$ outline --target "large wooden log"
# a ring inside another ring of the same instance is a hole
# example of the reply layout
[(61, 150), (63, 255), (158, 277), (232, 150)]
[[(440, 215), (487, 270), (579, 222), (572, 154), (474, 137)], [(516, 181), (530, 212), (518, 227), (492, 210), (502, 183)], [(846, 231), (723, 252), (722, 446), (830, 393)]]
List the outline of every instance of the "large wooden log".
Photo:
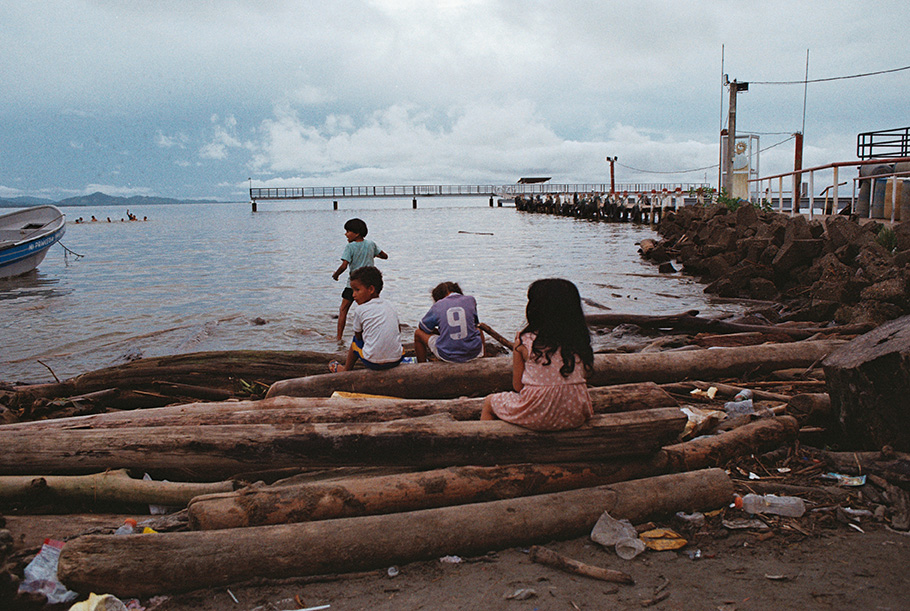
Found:
[(629, 459), (599, 463), (506, 465), (489, 467), (468, 466), (368, 477), (349, 477), (341, 479), (264, 487), (250, 487), (231, 493), (203, 495), (195, 498), (188, 508), (190, 527), (199, 530), (245, 527), (400, 512), (542, 494), (636, 479), (657, 474), (649, 459)]
[[(691, 378), (704, 379), (734, 377), (792, 367), (808, 367), (820, 360), (845, 342), (834, 340), (827, 340), (672, 352), (595, 355), (594, 371), (588, 377), (588, 383), (593, 386), (650, 381), (657, 383), (675, 382)], [(511, 389), (512, 362), (510, 358), (487, 358), (463, 364), (441, 363), (423, 363), (398, 367), (384, 371), (358, 370), (277, 381), (270, 388), (266, 396), (329, 396), (335, 391), (343, 391), (389, 395), (407, 398), (445, 398), (461, 396), (478, 396)]]
[(364, 477), (351, 477), (283, 486), (250, 488), (230, 493), (197, 497), (189, 507), (190, 524), (196, 529), (229, 528), (395, 512), (537, 494), (645, 477), (673, 471), (684, 471), (722, 465), (736, 457), (768, 451), (796, 439), (799, 427), (792, 417), (782, 417), (756, 421), (720, 435), (667, 446), (653, 456), (641, 459), (614, 460), (604, 464), (548, 465), (513, 465), (497, 467), (460, 467), (422, 472)]
[(131, 478), (124, 469), (80, 476), (0, 476), (0, 501), (20, 501), (35, 498), (42, 499), (89, 501), (100, 503), (122, 503), (163, 505), (173, 507), (185, 507), (193, 497), (233, 491), (233, 482), (197, 483), (153, 481)]
[(640, 522), (681, 511), (710, 510), (732, 501), (733, 484), (721, 469), (712, 470), (656, 477), (593, 488), (499, 501), (402, 513), (240, 529), (120, 536), (87, 535), (68, 542), (61, 554), (57, 575), (67, 587), (80, 591), (105, 591), (121, 597), (150, 595), (225, 585), (258, 577), (277, 578), (363, 570), (454, 554), (469, 556), (501, 549), (587, 535), (604, 510), (616, 518)]
[(875, 451), (888, 444), (898, 451), (910, 452), (910, 315), (891, 321), (852, 341), (826, 358), (823, 363), (827, 388), (830, 398), (832, 411), (841, 426), (841, 432), (852, 448)]
[(661, 460), (667, 460), (665, 467), (667, 471), (683, 471), (723, 465), (728, 461), (739, 456), (766, 452), (777, 448), (784, 444), (795, 440), (799, 431), (799, 426), (795, 418), (788, 416), (771, 418), (758, 420), (715, 436), (695, 439), (687, 442), (666, 446), (662, 450)]
[(144, 469), (158, 479), (220, 479), (239, 472), (290, 467), (353, 465), (404, 465), (428, 467), (474, 464), (484, 465), (529, 462), (576, 462), (652, 453), (679, 435), (688, 419), (677, 407), (593, 416), (589, 424), (574, 430), (540, 433), (503, 422), (455, 421), (442, 415), (377, 423), (345, 423), (282, 425), (226, 425), (29, 431), (0, 429), (0, 474), (74, 474), (121, 468)]
[(234, 394), (240, 389), (239, 380), (269, 384), (277, 380), (323, 372), (330, 354), (301, 351), (264, 351), (238, 350), (232, 351), (204, 352), (140, 359), (123, 364), (86, 373), (58, 383), (33, 385), (16, 387), (22, 401), (27, 399), (64, 397), (111, 389), (134, 389), (157, 390), (168, 386), (173, 394), (210, 399), (211, 388)]
[[(187, 426), (221, 424), (286, 424), (342, 422), (377, 422), (447, 413), (456, 420), (479, 420), (483, 398), (435, 399), (316, 398), (280, 396), (257, 401), (236, 401), (212, 403), (197, 403), (28, 422), (10, 425), (3, 430), (43, 430), (56, 429), (146, 427), (151, 426)], [(595, 414), (678, 406), (677, 400), (653, 382), (642, 382), (589, 389)]]
[(670, 315), (644, 315), (613, 313), (588, 314), (585, 318), (590, 327), (612, 327), (622, 324), (633, 324), (643, 328), (658, 329), (671, 329), (684, 332), (743, 333), (752, 332), (785, 335), (795, 340), (807, 339), (818, 334), (835, 334), (856, 335), (871, 330), (872, 325), (865, 324), (828, 327), (797, 327), (789, 324), (767, 325), (758, 325), (739, 323), (734, 323), (719, 319), (699, 317), (697, 310), (691, 310), (680, 314)]

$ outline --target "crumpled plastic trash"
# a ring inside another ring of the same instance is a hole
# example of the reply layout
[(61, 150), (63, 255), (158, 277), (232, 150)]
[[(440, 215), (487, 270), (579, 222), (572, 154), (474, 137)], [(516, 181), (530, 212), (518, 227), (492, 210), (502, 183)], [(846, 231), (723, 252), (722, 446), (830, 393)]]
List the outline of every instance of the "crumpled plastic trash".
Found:
[(754, 413), (754, 407), (752, 399), (744, 399), (744, 400), (728, 402), (724, 404), (724, 409), (727, 414), (732, 416), (741, 415), (746, 415)]
[(640, 534), (641, 539), (647, 548), (657, 551), (663, 551), (680, 549), (688, 543), (686, 539), (671, 529), (658, 528), (647, 531)]
[(605, 511), (598, 520), (593, 529), (590, 536), (593, 541), (605, 547), (614, 547), (617, 554), (624, 559), (632, 559), (645, 549), (644, 543), (640, 541), (636, 530), (629, 520), (616, 520)]
[(842, 474), (833, 472), (829, 472), (819, 476), (819, 478), (835, 481), (838, 485), (848, 487), (856, 487), (865, 485), (866, 481), (866, 475), (852, 476)]
[(35, 557), (24, 569), (24, 580), (19, 584), (18, 593), (24, 593), (43, 594), (46, 598), (49, 605), (73, 602), (78, 596), (76, 592), (68, 590), (57, 578), (57, 570), (60, 552), (64, 546), (64, 542), (46, 538), (41, 549)]
[(523, 588), (517, 590), (514, 592), (503, 597), (508, 600), (527, 600), (536, 597), (537, 593), (534, 589), (530, 588)]
[(91, 593), (88, 599), (75, 604), (70, 607), (69, 611), (129, 611), (127, 606), (118, 598), (110, 594), (99, 595)]
[(701, 389), (695, 389), (689, 392), (691, 396), (697, 397), (711, 399), (713, 400), (717, 392), (717, 388), (711, 385), (706, 391)]
[(691, 515), (681, 511), (675, 514), (675, 517), (682, 523), (688, 526), (697, 527), (701, 527), (705, 525), (706, 521), (705, 515), (700, 512), (693, 512)]
[(684, 406), (679, 409), (685, 413), (688, 419), (683, 432), (679, 435), (680, 440), (688, 440), (694, 437), (714, 428), (717, 424), (721, 420), (727, 417), (727, 413), (717, 410), (702, 409), (692, 406)]

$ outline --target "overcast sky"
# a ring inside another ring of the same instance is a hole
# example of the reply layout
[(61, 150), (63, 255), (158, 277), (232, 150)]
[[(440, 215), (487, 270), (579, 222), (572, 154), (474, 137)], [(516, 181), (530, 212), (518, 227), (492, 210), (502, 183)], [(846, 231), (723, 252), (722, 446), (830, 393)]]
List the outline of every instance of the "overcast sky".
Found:
[[(652, 0), (620, 1), (446, 0), (234, 1), (2, 0), (0, 14), (0, 197), (31, 195), (56, 199), (93, 192), (244, 201), (250, 177), (254, 186), (307, 186), (512, 183), (522, 176), (552, 176), (555, 182), (602, 182), (609, 178), (605, 155), (618, 155), (618, 182), (717, 182), (717, 168), (674, 174), (654, 174), (716, 165), (719, 131), (726, 122), (721, 60), (730, 79), (753, 82), (803, 80), (808, 48), (810, 80), (910, 66), (910, 13), (906, 0), (846, 1), (766, 0), (762, 2)], [(910, 126), (910, 71), (808, 85), (804, 166), (855, 159), (857, 132)], [(803, 127), (803, 85), (753, 85), (738, 98), (737, 132), (759, 133), (762, 148), (780, 142)], [(793, 169), (793, 140), (761, 153), (762, 174)]]

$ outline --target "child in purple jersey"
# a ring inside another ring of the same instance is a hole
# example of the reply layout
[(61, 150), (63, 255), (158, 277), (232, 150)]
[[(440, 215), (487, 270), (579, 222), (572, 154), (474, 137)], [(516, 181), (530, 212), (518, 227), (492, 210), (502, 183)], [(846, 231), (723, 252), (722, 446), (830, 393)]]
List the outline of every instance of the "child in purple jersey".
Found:
[(415, 333), (415, 351), (418, 362), (427, 362), (428, 350), (442, 361), (461, 363), (482, 357), (484, 353), (484, 334), (477, 328), (478, 320), (476, 302), (474, 298), (463, 294), (459, 285), (454, 282), (443, 282), (433, 289), (432, 294), (435, 303), (420, 322)]

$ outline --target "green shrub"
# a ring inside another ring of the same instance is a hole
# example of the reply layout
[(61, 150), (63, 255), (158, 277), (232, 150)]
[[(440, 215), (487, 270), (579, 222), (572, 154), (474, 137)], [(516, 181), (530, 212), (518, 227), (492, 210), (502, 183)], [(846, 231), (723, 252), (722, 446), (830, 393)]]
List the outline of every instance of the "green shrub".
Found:
[(876, 241), (890, 252), (895, 252), (897, 247), (897, 238), (895, 232), (889, 226), (883, 225), (879, 230), (876, 237)]

